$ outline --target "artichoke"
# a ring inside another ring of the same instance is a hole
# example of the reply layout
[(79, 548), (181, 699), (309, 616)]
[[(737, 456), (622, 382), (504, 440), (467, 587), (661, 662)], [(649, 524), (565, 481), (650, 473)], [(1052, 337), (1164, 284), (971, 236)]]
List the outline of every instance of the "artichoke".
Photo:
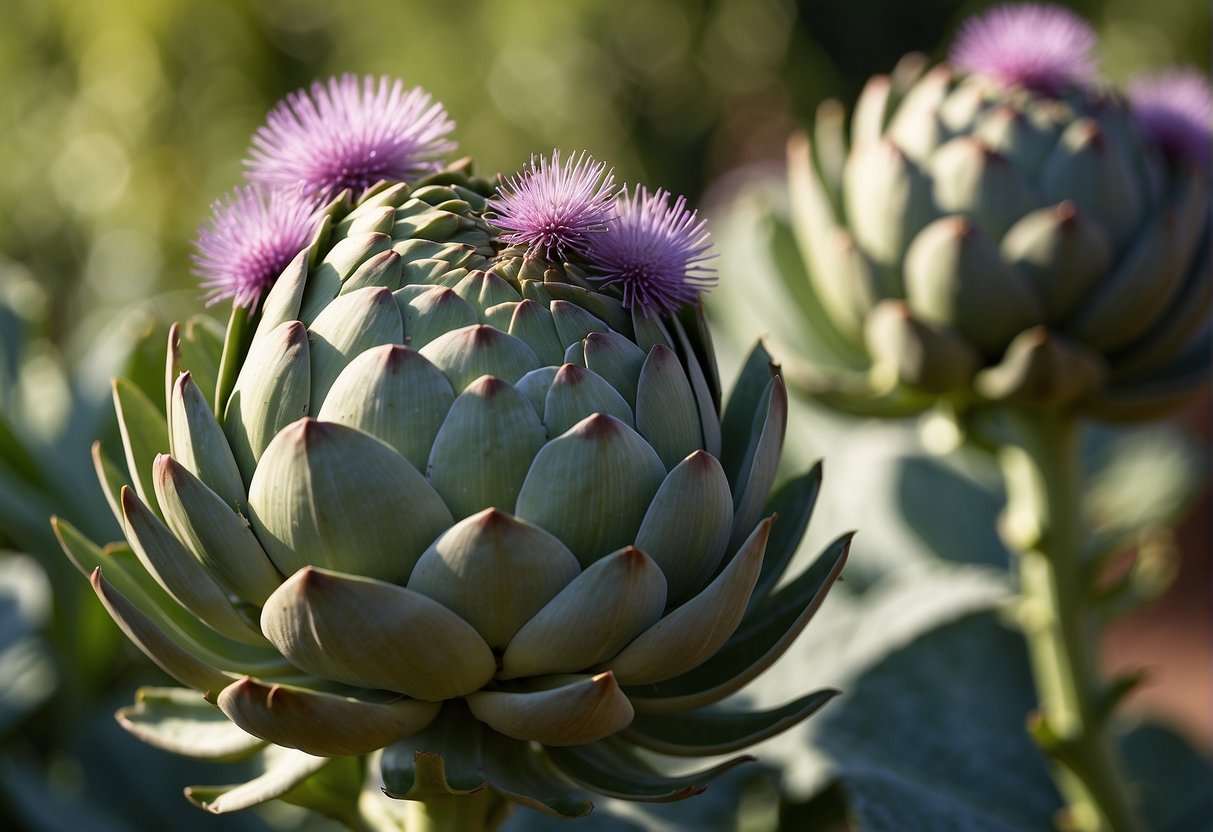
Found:
[[(779, 279), (757, 291), (736, 287), (714, 307), (723, 323), (736, 327), (732, 306), (759, 296), (773, 354), (783, 363), (789, 384), (845, 410), (882, 415), (913, 413), (941, 402), (955, 412), (993, 403), (1074, 410), (1104, 420), (1140, 420), (1164, 412), (1200, 390), (1208, 375), (1210, 294), (1209, 182), (1202, 168), (1208, 145), (1208, 103), (1161, 102), (1162, 114), (1093, 78), (1094, 32), (1063, 9), (1027, 5), (999, 8), (962, 30), (949, 62), (929, 68), (923, 56), (908, 55), (892, 72), (870, 79), (851, 113), (848, 136), (843, 108), (832, 100), (820, 106), (812, 133), (790, 142), (785, 208), (765, 196), (767, 214)], [(1162, 136), (1187, 118), (1193, 153)], [(794, 311), (766, 315), (776, 304)]]
[[(464, 162), (417, 179), (339, 192), (316, 217), (316, 233), (259, 299), (235, 307), (222, 343), (201, 324), (174, 326), (169, 336), (164, 407), (123, 379), (113, 385), (127, 471), (95, 447), (96, 470), (128, 542), (100, 549), (57, 520), (59, 539), (121, 629), (168, 674), (190, 689), (147, 689), (118, 719), (140, 738), (176, 753), (227, 760), (278, 746), (269, 773), (235, 790), (194, 789), (194, 800), (220, 812), (293, 793), (337, 757), (375, 763), (384, 793), (429, 802), (479, 792), (558, 815), (579, 816), (592, 808), (587, 791), (643, 801), (682, 798), (745, 756), (693, 774), (662, 775), (636, 754), (636, 747), (685, 757), (727, 754), (789, 727), (819, 708), (834, 692), (815, 691), (774, 711), (742, 714), (708, 708), (761, 674), (804, 627), (844, 562), (850, 537), (842, 537), (810, 568), (775, 591), (808, 522), (821, 468), (789, 481), (772, 498), (788, 403), (778, 368), (756, 350), (724, 409), (711, 344), (697, 303), (666, 312), (624, 302), (624, 291), (534, 247), (509, 243), (492, 221), (497, 190)], [(224, 217), (252, 217), (270, 204), (249, 190), (230, 203)]]

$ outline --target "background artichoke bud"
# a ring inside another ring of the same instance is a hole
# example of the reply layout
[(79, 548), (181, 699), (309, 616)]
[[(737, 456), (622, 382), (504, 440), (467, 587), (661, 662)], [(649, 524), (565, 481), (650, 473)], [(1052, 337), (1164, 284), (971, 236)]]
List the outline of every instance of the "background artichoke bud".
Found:
[[(810, 136), (796, 136), (789, 145), (788, 208), (762, 196), (776, 220), (794, 233), (804, 272), (777, 255), (783, 294), (804, 313), (801, 326), (826, 330), (809, 339), (787, 332), (789, 315), (769, 317), (775, 353), (802, 389), (847, 410), (892, 415), (946, 396), (954, 407), (1008, 399), (1044, 407), (1072, 406), (1097, 417), (1135, 419), (1164, 411), (1204, 384), (1207, 353), (1210, 270), (1208, 153), (1208, 91), (1196, 78), (1128, 98), (1097, 79), (1079, 44), (1053, 66), (1014, 61), (1012, 37), (1000, 44), (991, 23), (980, 54), (958, 44), (951, 63), (925, 70), (921, 57), (909, 56), (891, 75), (873, 78), (861, 94), (851, 117), (849, 143), (838, 104), (823, 104)], [(727, 327), (747, 291), (711, 307)], [(982, 357), (978, 368), (967, 366), (973, 352)]]
[[(472, 766), (495, 794), (553, 814), (584, 814), (594, 789), (637, 799), (671, 799), (732, 764), (685, 776), (659, 776), (633, 755), (633, 746), (671, 748), (631, 722), (639, 711), (675, 712), (703, 729), (675, 745), (674, 754), (709, 756), (740, 749), (811, 714), (830, 696), (820, 691), (770, 713), (701, 712), (757, 676), (784, 651), (839, 572), (850, 538), (843, 538), (798, 581), (772, 592), (800, 541), (816, 489), (799, 489), (779, 524), (767, 509), (786, 427), (786, 392), (774, 364), (752, 360), (724, 411), (711, 343), (696, 301), (695, 264), (707, 247), (706, 230), (681, 201), (640, 189), (619, 202), (609, 184), (569, 210), (605, 239), (616, 222), (643, 236), (654, 213), (675, 229), (665, 261), (648, 262), (620, 242), (591, 256), (578, 236), (529, 239), (510, 197), (460, 164), (422, 179), (337, 191), (309, 226), (312, 242), (273, 279), (248, 286), (265, 294), (234, 309), (221, 353), (207, 355), (214, 394), (195, 384), (175, 327), (168, 353), (168, 421), (149, 397), (122, 381), (114, 387), (129, 471), (97, 452), (97, 467), (131, 545), (98, 549), (62, 523), (59, 538), (123, 630), (170, 675), (203, 695), (149, 698), (173, 703), (174, 726), (158, 730), (154, 704), (139, 705), (139, 737), (190, 754), (189, 726), (214, 725), (213, 702), (231, 721), (229, 742), (251, 753), (268, 743), (300, 752), (257, 799), (274, 799), (319, 770), (310, 759), (379, 753), (388, 794), (420, 799), (468, 791), (423, 766), (424, 759)], [(558, 154), (512, 183), (519, 193), (559, 175), (603, 177), (586, 156), (561, 167)], [(250, 804), (232, 797), (207, 804), (217, 812)]]

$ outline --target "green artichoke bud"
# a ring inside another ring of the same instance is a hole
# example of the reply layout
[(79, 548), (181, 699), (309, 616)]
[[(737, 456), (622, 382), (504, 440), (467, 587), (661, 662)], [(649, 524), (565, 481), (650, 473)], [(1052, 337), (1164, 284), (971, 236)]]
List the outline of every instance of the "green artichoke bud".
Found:
[[(776, 232), (770, 255), (780, 280), (762, 292), (734, 288), (718, 294), (711, 311), (729, 328), (744, 329), (737, 306), (789, 304), (800, 314), (765, 315), (771, 347), (793, 386), (847, 411), (888, 415), (915, 412), (944, 399), (954, 411), (996, 402), (1075, 409), (1097, 418), (1132, 420), (1151, 417), (1187, 399), (1207, 382), (1210, 294), (1209, 184), (1198, 157), (1207, 157), (1208, 123), (1193, 125), (1202, 152), (1179, 153), (1153, 131), (1142, 102), (1080, 78), (1032, 77), (1005, 54), (980, 58), (988, 65), (971, 66), (959, 50), (953, 64), (926, 69), (920, 56), (908, 56), (890, 75), (872, 78), (856, 105), (847, 139), (842, 109), (832, 101), (821, 107), (811, 136), (797, 136), (790, 144), (786, 196), (753, 192)], [(795, 239), (795, 253), (788, 253), (783, 239)]]
[(167, 412), (127, 381), (114, 385), (128, 471), (96, 450), (97, 469), (128, 543), (98, 549), (60, 521), (60, 541), (124, 632), (168, 674), (200, 695), (150, 690), (119, 720), (148, 742), (181, 753), (227, 759), (274, 746), (294, 750), (265, 786), (196, 798), (218, 812), (280, 796), (318, 772), (327, 758), (372, 756), (389, 796), (425, 801), (482, 790), (548, 813), (575, 816), (590, 811), (589, 791), (645, 801), (685, 797), (744, 756), (689, 775), (661, 775), (635, 754), (636, 747), (691, 757), (727, 754), (791, 726), (821, 706), (833, 692), (817, 691), (771, 712), (739, 713), (708, 708), (760, 675), (804, 627), (844, 562), (850, 538), (841, 537), (811, 569), (775, 590), (809, 519), (821, 469), (793, 480), (771, 497), (788, 412), (784, 381), (766, 354), (756, 350), (722, 413), (721, 388), (702, 311), (673, 292), (604, 281), (542, 246), (510, 244), (490, 212), (496, 188), (461, 163), (410, 184), (379, 183), (354, 198), (347, 189), (328, 203), (312, 243), (294, 257), (256, 307), (236, 305), (221, 352), (188, 368), (181, 327), (169, 333)]

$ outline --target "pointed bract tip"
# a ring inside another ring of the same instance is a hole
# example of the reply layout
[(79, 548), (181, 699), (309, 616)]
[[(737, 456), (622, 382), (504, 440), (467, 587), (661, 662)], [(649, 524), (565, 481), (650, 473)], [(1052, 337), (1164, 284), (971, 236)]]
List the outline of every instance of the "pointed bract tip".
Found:
[(585, 380), (590, 371), (582, 366), (570, 363), (564, 363), (557, 371), (553, 379), (553, 384), (577, 385)]
[(1095, 80), (1097, 73), (1095, 56), (1096, 36), (1091, 26), (1076, 13), (1056, 5), (1029, 3), (1000, 5), (980, 15), (968, 18), (962, 25), (949, 54), (949, 62), (958, 70), (991, 78), (1008, 88), (1021, 87), (1040, 93), (1057, 95), (1072, 87), (1085, 87)]
[(488, 398), (495, 397), (512, 385), (507, 382), (488, 373), (477, 378), (465, 388), (464, 393)]
[(307, 196), (328, 199), (347, 189), (356, 195), (381, 181), (412, 181), (441, 169), (441, 159), (456, 148), (448, 136), (455, 126), (441, 104), (419, 86), (407, 90), (402, 80), (348, 73), (291, 93), (269, 113), (265, 124), (256, 131), (247, 165), (249, 180), (275, 190), (298, 188)]
[(517, 521), (508, 513), (496, 507), (489, 507), (475, 514), (470, 518), (479, 531), (484, 532), (502, 531), (515, 525)]
[(591, 439), (604, 439), (620, 434), (622, 423), (613, 417), (602, 413), (594, 413), (580, 421), (569, 430), (570, 435)]

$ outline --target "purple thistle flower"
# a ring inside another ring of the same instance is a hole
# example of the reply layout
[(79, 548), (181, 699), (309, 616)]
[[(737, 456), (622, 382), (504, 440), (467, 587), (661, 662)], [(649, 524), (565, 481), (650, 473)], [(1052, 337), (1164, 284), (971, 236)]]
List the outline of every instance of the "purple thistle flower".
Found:
[(716, 282), (715, 271), (704, 264), (710, 258), (711, 238), (706, 222), (687, 209), (685, 197), (680, 196), (670, 205), (670, 194), (662, 188), (651, 194), (643, 186), (635, 188), (630, 197), (625, 193), (619, 197), (616, 216), (604, 233), (593, 236), (586, 255), (591, 267), (591, 275), (605, 285), (617, 285), (622, 291), (624, 305), (629, 308), (638, 306), (645, 312), (675, 312), (681, 305), (695, 301), (698, 291), (710, 289)]
[(212, 217), (200, 227), (192, 259), (210, 304), (232, 297), (235, 305), (254, 309), (282, 271), (299, 252), (309, 245), (322, 220), (315, 198), (306, 198), (299, 189), (267, 192), (258, 185), (239, 187), (224, 199), (212, 204)]
[(529, 164), (521, 173), (507, 179), (499, 189), (500, 196), (489, 201), (490, 210), (494, 213), (494, 225), (508, 232), (501, 237), (506, 242), (542, 250), (549, 259), (564, 259), (569, 252), (584, 252), (592, 235), (604, 231), (615, 213), (615, 190), (613, 173), (584, 153), (577, 157), (570, 157), (561, 165), (559, 150), (553, 152), (551, 159), (532, 157)]
[(1096, 34), (1085, 20), (1067, 9), (1051, 5), (1025, 3), (999, 6), (980, 16), (971, 17), (964, 22), (949, 54), (951, 64), (962, 71), (994, 78), (1006, 87), (1020, 86), (1045, 94), (1060, 94), (1072, 85), (1085, 86), (1096, 78), (1096, 63), (1093, 53), (1096, 43)]
[(252, 155), (246, 162), (249, 180), (277, 189), (301, 185), (307, 194), (328, 198), (349, 187), (355, 194), (381, 180), (411, 180), (440, 169), (439, 159), (456, 146), (445, 137), (455, 126), (440, 103), (433, 103), (431, 95), (420, 88), (405, 89), (402, 81), (365, 76), (361, 80), (349, 73), (289, 94), (268, 115), (267, 122), (254, 133)]
[(1131, 112), (1143, 133), (1172, 161), (1188, 160), (1203, 168), (1208, 167), (1213, 136), (1213, 93), (1206, 78), (1195, 68), (1169, 70), (1131, 80), (1128, 89)]

